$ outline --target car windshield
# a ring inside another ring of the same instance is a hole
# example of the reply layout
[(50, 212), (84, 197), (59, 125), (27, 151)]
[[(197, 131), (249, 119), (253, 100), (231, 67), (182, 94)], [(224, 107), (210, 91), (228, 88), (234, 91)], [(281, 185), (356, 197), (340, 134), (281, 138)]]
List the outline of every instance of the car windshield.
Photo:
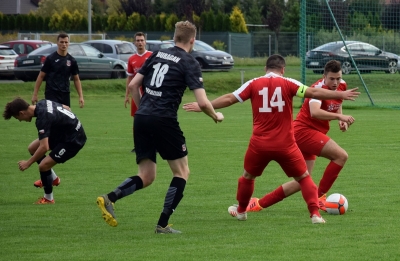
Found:
[(134, 54), (135, 52), (134, 48), (129, 44), (127, 43), (123, 43), (121, 44), (116, 44), (116, 49), (118, 54)]
[(36, 44), (37, 48), (39, 48), (43, 46), (51, 45), (51, 43), (38, 43), (40, 44)]
[(209, 45), (203, 42), (197, 41), (196, 40), (194, 46), (193, 50), (196, 51), (215, 51), (215, 49)]
[(7, 48), (0, 48), (0, 55), (16, 55), (16, 54), (14, 50), (10, 48), (11, 49)]
[(164, 43), (160, 45), (160, 49), (165, 49), (175, 46), (171, 43)]
[(338, 44), (335, 42), (331, 43), (328, 43), (320, 46), (312, 50), (317, 51), (330, 51)]

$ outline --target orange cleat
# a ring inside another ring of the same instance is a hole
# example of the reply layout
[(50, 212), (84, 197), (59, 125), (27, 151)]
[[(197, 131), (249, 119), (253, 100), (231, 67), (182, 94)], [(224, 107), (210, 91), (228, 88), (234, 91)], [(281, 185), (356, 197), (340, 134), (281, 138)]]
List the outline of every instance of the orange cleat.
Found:
[(46, 204), (55, 204), (54, 198), (53, 200), (49, 200), (44, 197), (40, 198), (33, 204), (39, 204), (37, 205)]
[[(43, 186), (42, 181), (40, 180), (38, 180), (34, 182), (34, 186), (38, 188), (42, 188)], [(58, 177), (54, 180), (53, 181), (53, 186), (58, 186), (60, 183), (60, 178)]]
[(246, 212), (258, 212), (262, 210), (263, 209), (259, 204), (259, 199), (257, 198), (251, 198), (251, 199), (246, 209)]
[(319, 205), (319, 209), (325, 212), (327, 212), (325, 205), (326, 201), (326, 194), (324, 194), (318, 199), (319, 203), (318, 201)]

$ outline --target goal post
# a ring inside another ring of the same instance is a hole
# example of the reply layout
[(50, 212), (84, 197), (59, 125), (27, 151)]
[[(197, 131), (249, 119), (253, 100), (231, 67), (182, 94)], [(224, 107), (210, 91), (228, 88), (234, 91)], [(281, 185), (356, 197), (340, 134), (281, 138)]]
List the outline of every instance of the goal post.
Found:
[[(353, 105), (366, 105), (382, 107), (400, 108), (400, 88), (396, 83), (400, 77), (399, 73), (400, 65), (400, 15), (400, 0), (301, 0), (300, 13), (300, 41), (299, 50), (301, 61), (301, 78), (304, 84), (310, 85), (322, 76), (324, 66), (327, 61), (334, 59), (339, 60), (342, 64), (343, 79), (348, 83), (348, 88), (359, 87), (362, 94)], [(326, 45), (335, 41), (335, 44)]]

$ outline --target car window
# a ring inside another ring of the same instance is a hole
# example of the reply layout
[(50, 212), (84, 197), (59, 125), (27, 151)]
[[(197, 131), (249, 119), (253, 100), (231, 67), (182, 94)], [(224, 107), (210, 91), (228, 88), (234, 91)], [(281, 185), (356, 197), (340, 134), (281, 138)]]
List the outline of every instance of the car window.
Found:
[(41, 44), (36, 44), (36, 46), (37, 48), (48, 45), (51, 45), (51, 43), (39, 43)]
[(9, 48), (5, 49), (6, 48), (0, 48), (0, 55), (14, 55), (16, 54), (14, 50), (10, 48), (8, 49)]
[(99, 43), (90, 43), (88, 44), (92, 46), (101, 52), (105, 54), (112, 54), (114, 53), (113, 50), (112, 46), (108, 45), (109, 44)]
[(175, 46), (171, 43), (164, 43), (160, 45), (160, 49), (165, 49)]
[(30, 45), (26, 45), (27, 53), (29, 53), (33, 51), (35, 49)]
[(134, 54), (135, 52), (134, 48), (129, 44), (127, 43), (123, 43), (121, 44), (116, 44), (117, 55), (118, 54)]
[(84, 52), (82, 50), (79, 46), (80, 45), (70, 45), (68, 49), (68, 53), (73, 56), (85, 56)]
[(362, 46), (365, 52), (369, 54), (375, 55), (380, 50), (374, 46), (367, 44), (363, 44)]
[(13, 49), (17, 54), (24, 54), (25, 52), (24, 48), (24, 44), (14, 44)]
[(57, 50), (57, 46), (55, 45), (53, 46), (44, 46), (39, 48), (35, 50), (28, 54), (31, 55), (44, 55), (52, 53), (56, 51)]
[(332, 43), (328, 43), (320, 46), (312, 50), (317, 51), (331, 51), (334, 47), (336, 44), (336, 42)]
[(193, 50), (196, 51), (214, 51), (215, 49), (207, 44), (203, 43), (204, 42), (195, 41), (194, 47)]
[(98, 54), (100, 54), (100, 51), (93, 47), (84, 45), (81, 45), (82, 48), (88, 57), (98, 57)]
[[(347, 45), (347, 47), (350, 53), (359, 53), (364, 51), (361, 44), (355, 43), (356, 44), (351, 44)], [(342, 48), (345, 53), (346, 51), (345, 47), (344, 46), (343, 48)]]

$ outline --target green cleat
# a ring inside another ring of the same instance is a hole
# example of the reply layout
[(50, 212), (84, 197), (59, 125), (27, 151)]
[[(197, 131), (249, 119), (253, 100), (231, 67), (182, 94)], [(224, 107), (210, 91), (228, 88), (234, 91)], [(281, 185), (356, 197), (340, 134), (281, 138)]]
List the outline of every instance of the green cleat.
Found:
[(164, 228), (159, 225), (156, 226), (155, 231), (156, 234), (178, 234), (182, 233), (181, 231), (177, 230), (171, 228), (172, 224), (171, 224), (169, 225), (168, 225)]

